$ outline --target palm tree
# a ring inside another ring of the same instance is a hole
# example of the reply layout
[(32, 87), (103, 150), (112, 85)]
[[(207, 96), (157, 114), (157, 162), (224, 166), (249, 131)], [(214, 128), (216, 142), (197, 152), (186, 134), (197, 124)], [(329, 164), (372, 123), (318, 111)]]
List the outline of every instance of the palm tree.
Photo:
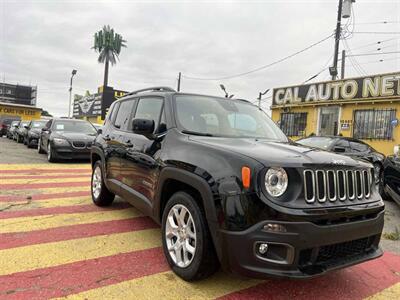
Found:
[(105, 67), (103, 88), (105, 89), (108, 84), (108, 77), (109, 61), (112, 65), (116, 64), (116, 59), (119, 59), (119, 55), (122, 47), (126, 47), (125, 41), (120, 34), (115, 33), (113, 29), (108, 25), (103, 27), (103, 29), (94, 34), (94, 45), (92, 49), (99, 53), (98, 62), (101, 63), (105, 63)]

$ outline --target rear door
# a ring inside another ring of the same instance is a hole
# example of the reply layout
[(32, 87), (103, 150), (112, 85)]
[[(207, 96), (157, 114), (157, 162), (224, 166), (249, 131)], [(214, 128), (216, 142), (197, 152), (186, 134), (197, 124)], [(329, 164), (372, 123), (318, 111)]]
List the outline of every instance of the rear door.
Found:
[(115, 117), (111, 125), (106, 127), (108, 128), (103, 134), (107, 144), (107, 148), (105, 160), (106, 160), (107, 179), (116, 185), (120, 185), (122, 178), (122, 171), (120, 167), (121, 161), (121, 157), (125, 156), (124, 136), (128, 129), (129, 121), (131, 118), (134, 106), (136, 100), (132, 99), (128, 99), (119, 103), (119, 107), (117, 107), (117, 112)]

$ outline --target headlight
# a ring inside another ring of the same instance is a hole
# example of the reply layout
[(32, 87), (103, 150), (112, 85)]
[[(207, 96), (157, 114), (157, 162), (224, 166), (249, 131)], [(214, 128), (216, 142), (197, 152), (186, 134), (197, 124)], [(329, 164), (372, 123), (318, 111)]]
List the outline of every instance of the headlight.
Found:
[(265, 186), (266, 190), (270, 195), (274, 197), (278, 197), (282, 195), (286, 190), (288, 185), (288, 177), (286, 171), (282, 168), (277, 168), (273, 167), (267, 170), (265, 177)]
[(55, 145), (69, 145), (68, 141), (65, 139), (58, 138), (54, 138), (53, 141)]
[(374, 175), (375, 183), (378, 183), (380, 181), (380, 177), (381, 167), (377, 162), (375, 165), (374, 163)]

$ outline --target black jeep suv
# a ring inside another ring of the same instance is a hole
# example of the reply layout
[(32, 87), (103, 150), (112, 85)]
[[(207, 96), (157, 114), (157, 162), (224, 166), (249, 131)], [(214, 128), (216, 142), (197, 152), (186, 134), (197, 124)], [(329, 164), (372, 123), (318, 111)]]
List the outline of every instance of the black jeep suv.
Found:
[(93, 173), (91, 187), (94, 204), (101, 206), (111, 205), (115, 195), (119, 195), (161, 224), (163, 249), (168, 262), (175, 273), (187, 281), (208, 277), (221, 265), (226, 270), (247, 276), (263, 278), (269, 276), (300, 278), (313, 277), (334, 269), (345, 267), (382, 256), (379, 243), (384, 221), (384, 205), (375, 184), (372, 164), (336, 154), (292, 143), (263, 111), (246, 101), (177, 92), (164, 86), (133, 92), (113, 103), (103, 126), (95, 140), (91, 152)]

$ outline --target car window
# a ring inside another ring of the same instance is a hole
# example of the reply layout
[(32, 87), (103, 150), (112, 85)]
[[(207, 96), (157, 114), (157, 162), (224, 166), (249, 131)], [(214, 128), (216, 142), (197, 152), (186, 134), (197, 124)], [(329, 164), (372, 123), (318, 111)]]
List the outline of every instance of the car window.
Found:
[(122, 130), (128, 130), (130, 117), (132, 113), (135, 100), (131, 99), (132, 100), (128, 100), (121, 102), (114, 122), (114, 126)]
[(368, 151), (369, 147), (368, 145), (362, 143), (354, 142), (350, 142), (351, 150), (352, 148), (353, 152), (364, 152)]
[(157, 128), (159, 121), (162, 108), (163, 104), (163, 99), (161, 98), (141, 98), (138, 103), (135, 115), (135, 119), (144, 119), (153, 120), (155, 124), (155, 128)]
[(349, 141), (341, 139), (340, 140), (339, 139), (335, 145), (335, 147), (339, 147), (344, 148), (345, 152), (344, 150), (345, 153), (350, 152), (351, 152), (350, 144)]
[(97, 131), (91, 123), (87, 121), (69, 120), (56, 120), (53, 127), (54, 131), (59, 132), (71, 132), (89, 134), (96, 134)]

